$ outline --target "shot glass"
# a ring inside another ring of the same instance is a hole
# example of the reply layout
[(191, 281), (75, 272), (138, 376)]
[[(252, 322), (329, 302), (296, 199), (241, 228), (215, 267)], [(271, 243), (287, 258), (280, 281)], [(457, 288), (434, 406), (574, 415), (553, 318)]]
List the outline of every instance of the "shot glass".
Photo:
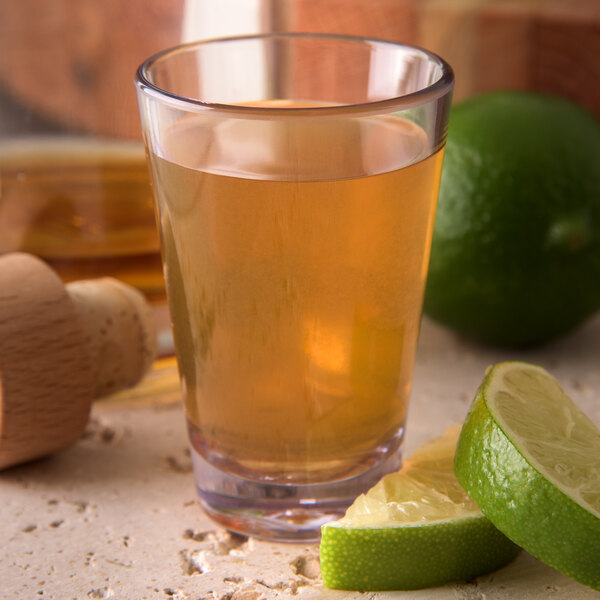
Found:
[(320, 525), (340, 515), (355, 498), (388, 472), (399, 469), (453, 82), (453, 71), (440, 57), (416, 47), (353, 37), (305, 34), (270, 34), (201, 41), (161, 52), (140, 65), (136, 81), (142, 126), (153, 183), (171, 317), (185, 402), (195, 481), (202, 506), (213, 519), (232, 530), (272, 540), (291, 541), (318, 540)]

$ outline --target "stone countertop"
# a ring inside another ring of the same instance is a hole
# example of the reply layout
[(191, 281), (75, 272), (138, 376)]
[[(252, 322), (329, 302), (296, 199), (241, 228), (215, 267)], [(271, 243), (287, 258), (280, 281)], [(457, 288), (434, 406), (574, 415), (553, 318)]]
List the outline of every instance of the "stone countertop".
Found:
[[(195, 497), (183, 414), (172, 365), (158, 388), (146, 395), (144, 384), (133, 391), (94, 405), (90, 422), (81, 442), (58, 455), (0, 472), (0, 600), (81, 600), (94, 599), (145, 600), (262, 600), (298, 598), (308, 600), (526, 600), (537, 598), (580, 600), (600, 598), (600, 593), (578, 584), (524, 553), (503, 569), (476, 580), (421, 591), (365, 593), (325, 590), (320, 583), (317, 544), (275, 544), (231, 534), (213, 523), (201, 511)], [(423, 323), (407, 430), (406, 450), (410, 453), (425, 440), (443, 432), (446, 426), (463, 419), (487, 365), (500, 360), (520, 359), (541, 364), (557, 376), (565, 388), (596, 423), (600, 423), (600, 316), (570, 336), (537, 350), (525, 352), (500, 351), (475, 345), (428, 321)]]

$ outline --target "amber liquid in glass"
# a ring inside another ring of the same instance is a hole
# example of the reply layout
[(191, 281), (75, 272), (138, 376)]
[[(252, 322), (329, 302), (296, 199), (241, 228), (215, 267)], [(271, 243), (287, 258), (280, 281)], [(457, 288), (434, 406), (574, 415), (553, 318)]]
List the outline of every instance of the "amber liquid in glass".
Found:
[(176, 346), (194, 449), (219, 468), (251, 478), (256, 471), (278, 482), (312, 483), (350, 476), (367, 469), (375, 449), (393, 451), (399, 446), (406, 416), (443, 152), (429, 153), (424, 132), (412, 122), (396, 117), (262, 121), (227, 120), (210, 124), (188, 116), (173, 125), (162, 156), (151, 156)]

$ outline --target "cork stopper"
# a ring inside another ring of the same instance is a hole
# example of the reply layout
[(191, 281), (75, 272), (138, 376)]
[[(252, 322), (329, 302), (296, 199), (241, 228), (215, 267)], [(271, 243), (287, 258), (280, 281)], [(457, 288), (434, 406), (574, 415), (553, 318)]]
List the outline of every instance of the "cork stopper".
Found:
[(113, 278), (92, 279), (69, 283), (66, 287), (67, 292), (74, 304), (81, 322), (91, 360), (93, 376), (94, 398), (99, 398), (132, 386), (140, 380), (147, 371), (155, 358), (157, 350), (156, 331), (153, 312), (142, 294), (133, 288)]
[(13, 253), (0, 256), (0, 469), (69, 447), (79, 439), (87, 423), (92, 400), (133, 385), (142, 378), (156, 355), (156, 335), (152, 311), (143, 296), (133, 288), (111, 278), (70, 283), (66, 287), (55, 273), (42, 261), (28, 254)]

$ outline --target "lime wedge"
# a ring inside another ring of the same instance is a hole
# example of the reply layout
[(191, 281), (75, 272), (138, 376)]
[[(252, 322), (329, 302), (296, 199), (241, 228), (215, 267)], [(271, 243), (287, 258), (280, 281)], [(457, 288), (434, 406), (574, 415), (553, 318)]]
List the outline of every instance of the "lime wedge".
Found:
[(415, 589), (435, 586), (446, 582), (469, 579), (496, 569), (510, 561), (520, 550), (494, 527), (461, 488), (453, 472), (454, 453), (461, 426), (453, 426), (441, 437), (426, 444), (406, 461), (401, 471), (386, 476), (365, 494), (358, 497), (342, 519), (323, 526), (320, 552), (323, 583), (326, 587), (361, 591), (370, 590)]
[(566, 394), (555, 378), (540, 367), (520, 362), (498, 363), (489, 370), (474, 400), (462, 430), (456, 454), (455, 471), (459, 481), (489, 519), (512, 540), (545, 563), (588, 586), (600, 590), (600, 431)]

